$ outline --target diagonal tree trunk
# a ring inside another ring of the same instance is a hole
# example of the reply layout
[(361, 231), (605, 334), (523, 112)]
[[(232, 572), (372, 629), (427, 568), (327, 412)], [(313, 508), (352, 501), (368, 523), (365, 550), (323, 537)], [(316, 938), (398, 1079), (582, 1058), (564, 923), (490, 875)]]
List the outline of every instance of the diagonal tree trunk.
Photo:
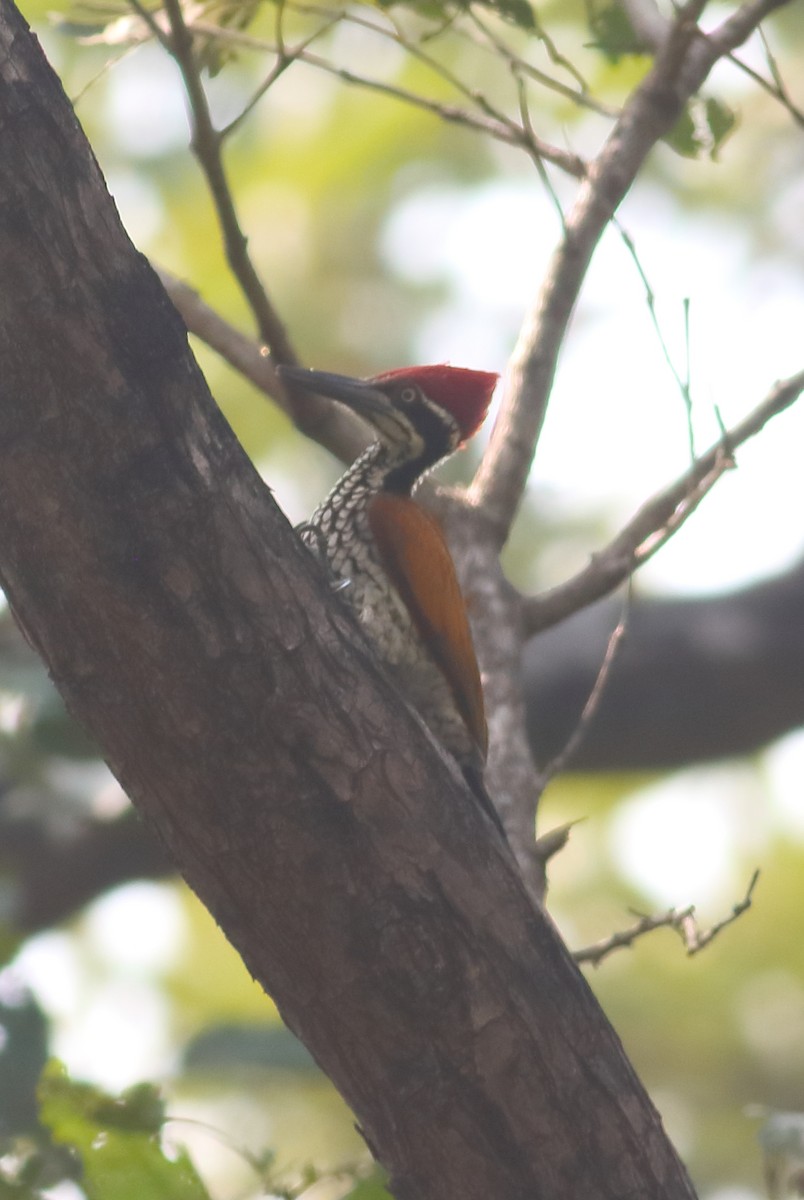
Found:
[(100, 742), (112, 768), (182, 872), (352, 1107), (397, 1196), (406, 1200), (679, 1199), (693, 1196), (690, 1183), (608, 1023), (549, 921), (532, 907), (509, 854), (448, 764), (379, 674), (357, 630), (330, 594), (219, 413), (189, 352), (184, 331), (152, 270), (126, 239), (89, 149), (54, 76), (12, 4), (0, 0), (0, 366), (0, 577), (19, 622), (42, 656), (72, 711)]

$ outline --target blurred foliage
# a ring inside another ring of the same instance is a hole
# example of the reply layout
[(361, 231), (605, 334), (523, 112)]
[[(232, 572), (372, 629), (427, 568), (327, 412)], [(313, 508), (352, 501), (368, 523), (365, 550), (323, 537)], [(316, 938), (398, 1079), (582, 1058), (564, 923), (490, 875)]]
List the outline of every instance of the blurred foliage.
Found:
[[(37, 1144), (31, 1139), (7, 1140), (0, 1166), (0, 1196), (28, 1200), (40, 1200), (43, 1191), (61, 1180), (71, 1179), (88, 1200), (210, 1200), (210, 1196), (183, 1147), (173, 1141), (165, 1128), (176, 1121), (168, 1114), (161, 1092), (151, 1084), (137, 1084), (114, 1096), (93, 1085), (70, 1078), (63, 1064), (53, 1059), (44, 1068), (38, 1085), (39, 1117), (48, 1139)], [(269, 1150), (257, 1155), (237, 1149), (244, 1164), (259, 1181), (260, 1193), (281, 1200), (300, 1198), (327, 1200), (381, 1200), (388, 1196), (377, 1174), (349, 1172), (330, 1179), (308, 1166), (296, 1186), (286, 1186), (275, 1174), (275, 1155)], [(53, 1147), (66, 1149), (67, 1155), (53, 1154)]]
[(636, 35), (623, 5), (615, 3), (598, 4), (590, 0), (589, 9), (589, 26), (595, 40), (592, 44), (598, 49), (613, 63), (617, 64), (624, 55), (641, 53), (644, 49)]
[(38, 1121), (38, 1108), (36, 1098), (36, 1087), (47, 1057), (47, 1024), (44, 1012), (26, 989), (5, 987), (0, 998), (0, 1029), (2, 1072), (2, 1087), (0, 1091), (0, 1147), (6, 1144), (8, 1139), (36, 1130)]
[(804, 1194), (804, 1113), (776, 1113), (768, 1115), (759, 1135), (764, 1157), (765, 1175), (769, 1200), (794, 1200)]
[(724, 141), (734, 130), (736, 123), (736, 114), (727, 106), (713, 97), (704, 101), (696, 100), (689, 104), (667, 139), (669, 144), (682, 155), (692, 158), (697, 158), (703, 153), (708, 153), (713, 160), (717, 158)]
[[(156, 916), (137, 917), (137, 900), (106, 896), (58, 930), (29, 937), (19, 922), (23, 858), (1, 853), (26, 827), (43, 829), (69, 854), (78, 824), (115, 815), (113, 790), (86, 738), (71, 724), (39, 664), (8, 631), (8, 615), (0, 623), (0, 941), (9, 965), (0, 997), (0, 1118), (6, 1164), (0, 1194), (27, 1197), (71, 1167), (89, 1196), (250, 1196), (265, 1185), (310, 1200), (382, 1200), (382, 1182), (362, 1176), (368, 1158), (347, 1109), (291, 1037), (203, 908), (174, 883), (157, 888)], [(360, 374), (437, 354), (486, 366), (506, 360), (523, 313), (519, 298), (470, 285), (471, 263), (443, 264), (438, 243), (487, 187), (503, 181), (534, 196), (527, 222), (556, 229), (552, 206), (520, 152), (377, 90), (345, 84), (330, 72), (301, 61), (285, 72), (227, 143), (226, 163), (251, 253), (305, 361)], [(662, 930), (609, 960), (590, 977), (706, 1197), (729, 1187), (762, 1195), (762, 1166), (749, 1104), (787, 1112), (800, 1108), (804, 1036), (804, 846), (783, 818), (759, 762), (746, 795), (733, 798), (731, 859), (703, 914), (716, 922), (740, 896), (755, 865), (763, 869), (753, 908), (698, 958), (688, 960), (673, 933)], [(463, 1), (419, 0), (347, 11), (400, 30), (416, 51), (343, 18), (318, 35), (313, 49), (328, 62), (381, 84), (480, 112), (470, 97), (478, 92), (494, 112), (517, 117), (523, 77), (530, 87), (529, 117), (539, 133), (590, 154), (608, 132), (607, 108), (616, 108), (649, 67), (617, 5), (506, 0), (474, 10)], [(177, 73), (160, 49), (108, 37), (117, 11), (31, 0), (24, 6), (71, 95), (134, 240), (155, 262), (187, 280), (228, 320), (249, 331), (253, 322), (226, 265), (210, 202), (191, 154)], [(713, 212), (723, 224), (742, 222), (744, 252), (804, 266), (804, 243), (779, 204), (795, 187), (800, 161), (789, 113), (736, 69), (694, 104), (645, 172), (650, 186), (672, 198), (672, 214)], [(553, 869), (553, 910), (571, 946), (585, 945), (631, 923), (629, 909), (655, 909), (618, 852), (622, 814), (654, 780), (569, 777), (550, 787), (543, 828), (584, 817)], [(225, 413), (294, 521), (311, 509), (338, 469), (318, 448), (302, 444), (270, 402), (201, 345), (198, 356)], [(506, 553), (508, 574), (529, 586), (563, 575), (611, 526), (604, 504), (573, 512), (535, 490)], [(212, 112), (220, 123), (233, 119), (274, 65), (273, 55), (256, 45), (205, 42)], [(314, 6), (245, 3), (203, 10), (208, 20), (266, 42), (302, 40), (325, 21)], [(37, 1121), (34, 1091), (49, 1039), (73, 1070), (116, 1089), (127, 1072), (167, 1079), (168, 1101), (146, 1086), (113, 1097), (50, 1066), (41, 1086), (43, 1128)], [(780, 75), (799, 79), (804, 30), (792, 7), (773, 25)], [(159, 943), (171, 921), (177, 930), (161, 956), (126, 959), (129, 942)], [(3, 999), (15, 974), (34, 981), (38, 998)], [(193, 1157), (162, 1145), (166, 1111), (183, 1114), (169, 1130)], [(126, 1034), (105, 1028), (111, 1011), (129, 1014)], [(482, 257), (497, 230), (486, 230), (469, 251)], [(112, 922), (114, 951), (98, 932), (103, 920)], [(536, 251), (528, 265), (534, 281), (546, 262)], [(450, 220), (427, 224), (440, 204)], [(551, 76), (560, 86), (542, 86), (533, 71)], [(70, 1145), (68, 1159), (57, 1156), (53, 1141)], [(55, 7), (64, 25), (61, 31), (46, 16)], [(510, 49), (501, 56), (483, 29)], [(582, 307), (577, 325), (595, 317)]]
[(69, 1146), (81, 1160), (80, 1182), (89, 1200), (139, 1200), (144, 1195), (160, 1196), (167, 1200), (208, 1200), (208, 1194), (186, 1154), (179, 1150), (171, 1160), (165, 1156), (158, 1139), (165, 1120), (164, 1106), (158, 1091), (150, 1084), (137, 1084), (115, 1098), (90, 1085), (70, 1080), (61, 1064), (52, 1061), (44, 1072), (39, 1088), (41, 1119), (56, 1143)]

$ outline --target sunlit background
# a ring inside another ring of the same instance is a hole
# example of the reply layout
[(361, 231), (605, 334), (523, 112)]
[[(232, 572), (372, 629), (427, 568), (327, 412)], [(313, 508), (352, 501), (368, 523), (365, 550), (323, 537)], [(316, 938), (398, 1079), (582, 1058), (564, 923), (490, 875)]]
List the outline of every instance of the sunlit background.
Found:
[[(804, 366), (804, 133), (734, 65), (723, 64), (707, 89), (737, 110), (740, 124), (717, 158), (685, 159), (663, 146), (619, 214), (655, 299), (656, 331), (640, 271), (617, 228), (609, 230), (595, 259), (563, 356), (521, 523), (507, 559), (511, 578), (530, 590), (564, 579), (652, 493), (689, 463), (688, 416), (669, 362), (692, 382), (694, 443), (702, 449), (763, 398), (777, 379)], [(727, 916), (759, 866), (754, 908), (693, 960), (667, 929), (610, 958), (590, 978), (707, 1200), (752, 1200), (764, 1194), (757, 1132), (760, 1111), (804, 1108), (804, 734), (794, 734), (756, 758), (659, 775), (570, 777), (554, 783), (544, 802), (545, 827), (583, 817), (553, 871), (553, 911), (572, 946), (582, 946), (632, 922), (632, 913), (695, 905), (704, 926)], [(358, 374), (422, 360), (502, 370), (561, 231), (554, 207), (532, 164), (509, 148), (298, 63), (271, 90), (232, 141), (226, 161), (252, 255), (303, 356), (311, 365)], [(138, 882), (109, 892), (68, 923), (20, 941), (0, 977), (0, 1003), (22, 1006), (28, 987), (48, 1019), (49, 1048), (74, 1075), (116, 1090), (143, 1079), (163, 1082), (176, 1120), (170, 1135), (189, 1147), (215, 1198), (249, 1196), (257, 1185), (244, 1153), (274, 1149), (290, 1179), (311, 1164), (334, 1169), (366, 1158), (348, 1112), (304, 1054), (279, 1032), (273, 1010), (193, 896), (176, 882)], [(154, 262), (188, 281), (227, 318), (251, 330), (245, 304), (227, 272), (201, 177), (187, 149), (188, 123), (177, 71), (160, 49), (80, 45), (56, 30), (33, 2), (25, 7), (78, 110), (132, 239)], [(713, 594), (782, 570), (802, 556), (804, 406), (799, 404), (750, 443), (689, 524), (641, 573), (639, 588), (659, 594)], [(339, 470), (319, 448), (301, 442), (271, 404), (199, 345), (198, 354), (217, 399), (293, 522), (303, 519)], [(125, 800), (95, 759), (45, 744), (33, 772), (37, 788), (59, 794), (65, 831), (78, 811), (114, 816)], [(639, 78), (646, 64), (630, 56), (614, 66), (588, 46), (579, 5), (542, 5), (539, 18), (601, 97), (615, 104)], [(333, 60), (375, 77), (425, 90), (429, 76), (384, 38), (343, 25), (324, 43)], [(587, 155), (598, 147), (608, 122), (542, 90), (530, 113), (538, 133)], [(266, 70), (265, 57), (245, 51), (209, 84), (217, 122), (234, 117)], [(15, 738), (27, 736), (50, 701), (0, 680), (3, 772), (9, 774)], [(802, 105), (804, 23), (797, 4), (768, 30), (780, 71)], [(476, 51), (456, 37), (444, 51), (456, 71), (476, 70)], [(489, 66), (488, 90), (500, 105), (516, 105), (510, 81)], [(741, 57), (766, 73), (764, 49), (757, 38)], [(22, 774), (13, 785), (22, 812), (33, 783)], [(576, 186), (556, 174), (552, 185), (566, 206)], [(267, 10), (253, 30), (270, 38), (273, 16)], [(728, 9), (712, 5), (712, 23)]]

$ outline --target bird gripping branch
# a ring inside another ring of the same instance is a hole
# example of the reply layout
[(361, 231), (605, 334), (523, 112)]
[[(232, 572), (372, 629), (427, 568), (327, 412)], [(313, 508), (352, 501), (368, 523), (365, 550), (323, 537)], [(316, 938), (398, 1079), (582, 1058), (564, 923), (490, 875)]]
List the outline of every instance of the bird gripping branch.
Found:
[(344, 404), (370, 424), (378, 437), (347, 471), (303, 528), (302, 537), (311, 550), (324, 556), (376, 652), (404, 696), (455, 760), (499, 829), (501, 821), (481, 781), (488, 743), (482, 687), (465, 604), (448, 547), (437, 520), (415, 502), (411, 495), (422, 476), (472, 437), (484, 420), (498, 376), (488, 372), (436, 365), (395, 370), (366, 380), (282, 366), (278, 371), (285, 382)]

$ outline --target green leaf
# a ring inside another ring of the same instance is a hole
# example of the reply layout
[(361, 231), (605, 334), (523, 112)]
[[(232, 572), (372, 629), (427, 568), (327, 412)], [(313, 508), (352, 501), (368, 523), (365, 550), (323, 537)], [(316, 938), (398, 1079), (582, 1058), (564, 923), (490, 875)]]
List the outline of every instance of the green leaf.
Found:
[(48, 1127), (55, 1142), (72, 1147), (83, 1164), (82, 1186), (90, 1200), (139, 1200), (143, 1197), (157, 1197), (161, 1200), (209, 1200), (209, 1195), (185, 1152), (180, 1150), (173, 1159), (166, 1158), (158, 1137), (165, 1119), (162, 1100), (155, 1088), (148, 1084), (137, 1085), (114, 1098), (92, 1085), (71, 1080), (62, 1064), (52, 1059), (45, 1068), (39, 1087), (42, 1123)]
[[(403, 7), (413, 10), (431, 20), (442, 22), (448, 22), (458, 14), (470, 10), (472, 0), (374, 0), (380, 8)], [(512, 22), (528, 32), (532, 32), (537, 28), (533, 10), (528, 0), (477, 0), (480, 5), (495, 12), (504, 19)]]
[(698, 158), (703, 147), (699, 131), (692, 113), (691, 104), (688, 104), (673, 127), (664, 139), (668, 145), (683, 157)]
[(390, 1195), (380, 1182), (372, 1180), (363, 1180), (343, 1198), (346, 1200), (390, 1200)]
[(385, 1175), (380, 1170), (376, 1170), (370, 1177), (360, 1180), (350, 1192), (342, 1200), (390, 1200), (390, 1195), (385, 1186)]
[(483, 6), (488, 7), (497, 12), (503, 18), (511, 21), (524, 30), (531, 31), (535, 30), (536, 24), (532, 8), (527, 0), (482, 0)]
[(708, 98), (705, 102), (705, 111), (706, 121), (712, 140), (709, 149), (709, 157), (716, 162), (720, 148), (737, 126), (737, 116), (733, 110), (715, 98)]
[(590, 44), (599, 50), (613, 63), (617, 63), (622, 56), (645, 53), (622, 6), (617, 3), (611, 3), (599, 8), (591, 8), (589, 14), (589, 26), (595, 40)]
[(664, 140), (683, 157), (698, 158), (705, 154), (713, 161), (717, 159), (719, 149), (736, 126), (737, 121), (736, 114), (726, 105), (714, 98), (693, 97), (686, 106), (681, 116)]

